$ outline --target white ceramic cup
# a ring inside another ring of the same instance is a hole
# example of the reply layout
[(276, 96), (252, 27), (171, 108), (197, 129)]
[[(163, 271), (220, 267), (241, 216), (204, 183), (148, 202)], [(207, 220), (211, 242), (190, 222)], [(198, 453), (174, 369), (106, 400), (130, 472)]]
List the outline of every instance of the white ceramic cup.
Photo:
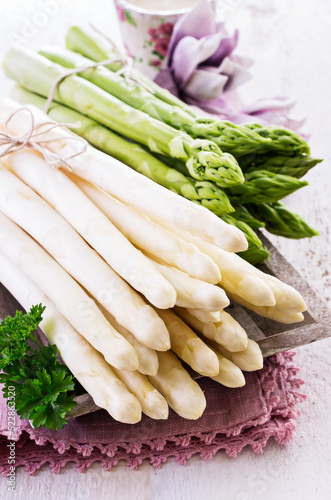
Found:
[[(129, 55), (133, 57), (134, 65), (141, 71), (152, 78), (156, 75), (158, 71), (164, 67), (167, 51), (174, 25), (182, 15), (190, 11), (197, 4), (198, 0), (115, 0), (115, 4), (120, 25), (120, 29), (123, 41)], [(209, 0), (214, 4), (215, 0)]]

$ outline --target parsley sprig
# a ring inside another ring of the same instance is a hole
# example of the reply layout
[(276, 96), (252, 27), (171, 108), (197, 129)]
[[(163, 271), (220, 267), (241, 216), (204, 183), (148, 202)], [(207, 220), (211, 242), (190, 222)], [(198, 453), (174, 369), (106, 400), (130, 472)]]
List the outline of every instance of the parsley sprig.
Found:
[(74, 390), (75, 384), (73, 377), (67, 366), (59, 362), (57, 346), (53, 345), (41, 346), (37, 337), (37, 328), (42, 320), (42, 315), (45, 308), (40, 304), (32, 307), (28, 313), (17, 311), (14, 317), (8, 316), (0, 323), (0, 369), (4, 372), (0, 374), (0, 382), (4, 384), (3, 391), (5, 397), (9, 396), (9, 387), (15, 387), (15, 405), (17, 413), (23, 418), (30, 419), (35, 427), (45, 426), (49, 429), (61, 430), (67, 422), (65, 416), (76, 404), (74, 400), (75, 394)]

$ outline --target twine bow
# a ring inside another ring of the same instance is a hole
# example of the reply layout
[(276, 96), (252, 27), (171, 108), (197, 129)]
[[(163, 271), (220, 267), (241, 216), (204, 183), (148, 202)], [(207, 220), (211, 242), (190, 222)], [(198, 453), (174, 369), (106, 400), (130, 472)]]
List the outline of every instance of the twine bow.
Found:
[[(26, 147), (35, 150), (42, 154), (48, 164), (57, 168), (64, 166), (72, 171), (72, 167), (67, 162), (71, 159), (85, 152), (87, 147), (87, 143), (83, 138), (73, 135), (61, 135), (47, 139), (43, 139), (42, 136), (57, 128), (76, 128), (80, 126), (79, 121), (75, 124), (59, 123), (55, 123), (51, 121), (39, 124), (35, 124), (34, 116), (31, 110), (27, 107), (21, 107), (13, 112), (6, 121), (4, 125), (4, 132), (0, 132), (0, 146), (8, 146), (4, 150), (0, 152), (0, 158), (8, 154), (19, 151)], [(45, 145), (59, 140), (70, 140), (77, 141), (82, 144), (82, 150), (70, 155), (64, 156), (51, 152)], [(9, 133), (8, 126), (13, 117), (23, 111), (28, 112), (31, 122), (27, 132), (19, 136), (14, 136)]]

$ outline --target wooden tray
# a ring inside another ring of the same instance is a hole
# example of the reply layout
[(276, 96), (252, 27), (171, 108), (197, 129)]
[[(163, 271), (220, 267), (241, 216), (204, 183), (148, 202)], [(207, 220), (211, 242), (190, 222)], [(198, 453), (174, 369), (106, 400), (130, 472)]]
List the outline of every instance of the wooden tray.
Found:
[(317, 341), (331, 336), (331, 311), (326, 304), (316, 293), (303, 278), (280, 253), (264, 235), (260, 232), (259, 236), (263, 243), (271, 253), (271, 257), (270, 261), (258, 267), (263, 271), (274, 276), (293, 287), (300, 292), (307, 304), (307, 310), (304, 314), (304, 321), (288, 325), (264, 318), (253, 312), (237, 304), (231, 304), (228, 309), (247, 331), (249, 337), (258, 342), (265, 358), (276, 353), (291, 349)]
[[(259, 343), (264, 357), (270, 356), (276, 353), (302, 346), (331, 336), (331, 311), (323, 301), (311, 288), (307, 282), (301, 276), (278, 251), (264, 235), (260, 234), (260, 238), (271, 254), (271, 261), (260, 267), (263, 271), (273, 275), (297, 289), (303, 296), (307, 304), (307, 310), (304, 314), (304, 322), (288, 325), (276, 322), (267, 318), (263, 318), (257, 314), (233, 302), (227, 309), (241, 324), (245, 329), (249, 337)], [(0, 283), (0, 320), (7, 315), (13, 315), (17, 309), (22, 309), (20, 305), (6, 289)], [(69, 415), (70, 418), (88, 413), (99, 409), (87, 393), (76, 398), (78, 404)]]

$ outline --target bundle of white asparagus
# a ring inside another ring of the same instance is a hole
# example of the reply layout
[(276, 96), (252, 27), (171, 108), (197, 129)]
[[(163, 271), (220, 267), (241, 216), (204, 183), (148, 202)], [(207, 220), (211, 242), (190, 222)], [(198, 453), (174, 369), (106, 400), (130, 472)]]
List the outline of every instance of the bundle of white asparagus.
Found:
[[(64, 128), (49, 129), (50, 118), (36, 108), (28, 106), (39, 134), (28, 138), (31, 127), (31, 115), (12, 101), (3, 99), (0, 103), (0, 130), (15, 138), (12, 143), (19, 146), (27, 138), (25, 147), (15, 147), (7, 154), (8, 144), (0, 144), (0, 280), (26, 310), (38, 302), (46, 306), (41, 327), (50, 342), (56, 344), (64, 362), (99, 407), (107, 410), (114, 419), (128, 423), (138, 423), (142, 412), (155, 420), (168, 417), (168, 405), (181, 416), (188, 419), (199, 419), (206, 406), (205, 397), (198, 384), (182, 365), (181, 360), (198, 373), (231, 388), (244, 386), (245, 380), (242, 372), (262, 369), (263, 359), (258, 345), (248, 337), (243, 327), (224, 310), (232, 299), (264, 316), (286, 323), (301, 321), (306, 306), (300, 294), (291, 287), (251, 266), (234, 253), (246, 249), (246, 240), (238, 229), (225, 223), (209, 211), (163, 188), (116, 160), (73, 138), (75, 134)], [(48, 162), (57, 155), (58, 169)]]

